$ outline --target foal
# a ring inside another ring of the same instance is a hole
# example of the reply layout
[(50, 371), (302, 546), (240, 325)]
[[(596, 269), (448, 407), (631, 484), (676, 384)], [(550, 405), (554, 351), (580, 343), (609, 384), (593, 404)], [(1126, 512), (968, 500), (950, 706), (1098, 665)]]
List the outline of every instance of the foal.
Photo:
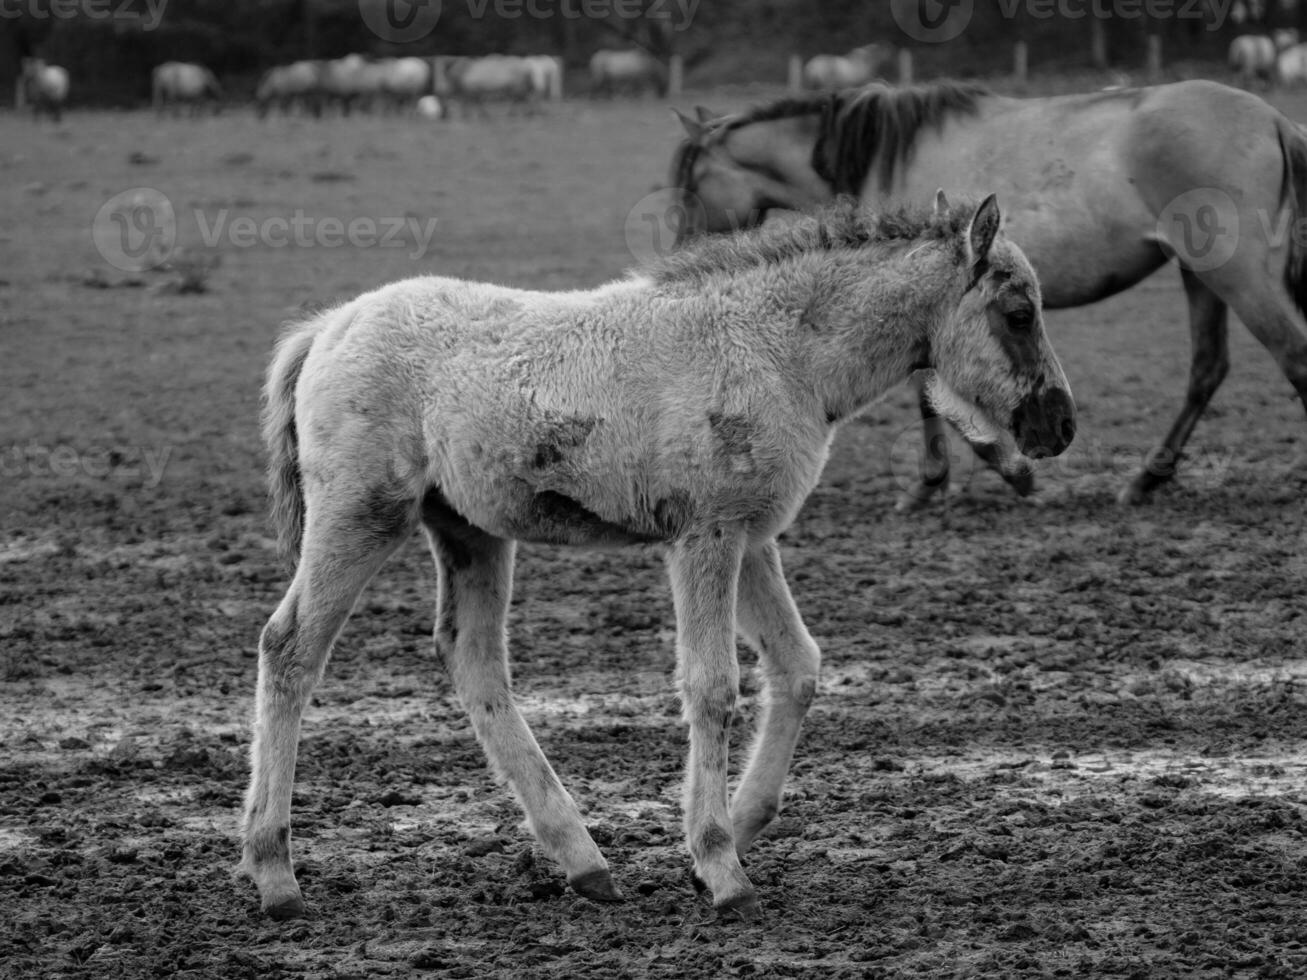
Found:
[[(421, 524), (436, 562), (438, 587), (435, 644), (492, 765), (516, 793), (535, 837), (578, 893), (597, 900), (619, 900), (606, 863), (514, 703), (510, 690), (505, 629), (516, 539), (572, 545), (663, 544), (675, 603), (680, 686), (690, 743), (684, 799), (685, 833), (695, 869), (720, 908), (752, 915), (758, 901), (738, 857), (776, 814), (801, 722), (815, 694), (819, 656), (783, 580), (777, 540), (818, 481), (836, 426), (918, 371), (936, 410), (1001, 459), (1061, 453), (1074, 435), (1074, 410), (1065, 377), (1043, 331), (1039, 286), (1023, 253), (1002, 234), (994, 197), (977, 207), (951, 207), (940, 193), (935, 209), (871, 216), (846, 203), (792, 226), (703, 241), (626, 278), (587, 292), (541, 293), (437, 277), (394, 283), (293, 327), (279, 343), (267, 380), (265, 419), (274, 514), (282, 546), (299, 563), (288, 591), (262, 633), (242, 868), (257, 884), (264, 911), (281, 920), (305, 911), (290, 858), (290, 801), (302, 710), (354, 602), (381, 565)], [(730, 806), (727, 795), (728, 734), (738, 690), (736, 631), (758, 652), (767, 693), (749, 763)]]

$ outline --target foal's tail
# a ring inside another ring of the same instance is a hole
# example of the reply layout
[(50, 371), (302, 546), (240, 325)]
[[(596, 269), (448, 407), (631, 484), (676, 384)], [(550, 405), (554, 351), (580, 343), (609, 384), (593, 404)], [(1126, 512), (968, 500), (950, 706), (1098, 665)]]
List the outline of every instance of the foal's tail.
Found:
[(295, 393), (303, 366), (317, 334), (316, 318), (291, 325), (278, 342), (265, 382), (262, 418), (262, 434), (268, 453), (268, 477), (272, 519), (283, 558), (293, 566), (298, 562), (300, 544), (304, 527), (304, 507), (295, 410)]
[(1299, 310), (1307, 316), (1307, 242), (1298, 230), (1307, 218), (1307, 130), (1282, 116), (1278, 123), (1278, 136), (1284, 164), (1284, 172), (1281, 193), (1281, 207), (1287, 207), (1290, 218), (1289, 251), (1284, 275), (1286, 288)]

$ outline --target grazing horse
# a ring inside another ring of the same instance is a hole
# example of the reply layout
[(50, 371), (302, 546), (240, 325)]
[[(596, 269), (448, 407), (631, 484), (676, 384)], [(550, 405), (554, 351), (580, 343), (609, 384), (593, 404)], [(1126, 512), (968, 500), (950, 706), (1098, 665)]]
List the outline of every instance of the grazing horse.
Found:
[(31, 105), (34, 118), (39, 118), (43, 112), (49, 115), (55, 122), (59, 122), (70, 88), (69, 74), (63, 67), (46, 64), (42, 59), (23, 57), (15, 94), (15, 107), (20, 110), (25, 105)]
[(196, 114), (205, 99), (212, 99), (215, 111), (224, 93), (213, 72), (199, 64), (176, 62), (165, 62), (155, 67), (152, 73), (152, 105), (161, 116), (166, 106), (171, 106), (174, 114), (179, 114), (183, 105), (189, 106), (192, 114)]
[(1231, 41), (1228, 52), (1228, 67), (1234, 72), (1239, 83), (1250, 88), (1255, 81), (1259, 80), (1265, 88), (1270, 88), (1275, 80), (1277, 52), (1275, 43), (1270, 36), (1247, 34), (1238, 36)]
[(420, 99), (434, 90), (432, 65), (429, 60), (419, 57), (409, 56), (384, 59), (378, 63), (380, 70), (380, 87), (386, 106), (396, 111), (409, 107), (415, 107)]
[[(1189, 81), (1154, 87), (1048, 98), (1016, 99), (994, 95), (979, 87), (942, 84), (897, 91), (881, 84), (831, 95), (784, 100), (706, 123), (681, 118), (689, 134), (673, 156), (672, 183), (683, 191), (685, 206), (678, 242), (703, 231), (724, 231), (760, 222), (771, 209), (807, 209), (847, 192), (879, 206), (920, 196), (928, 185), (997, 192), (1004, 204), (1010, 234), (1024, 249), (1039, 274), (1045, 302), (1052, 309), (1087, 304), (1128, 288), (1177, 256), (1188, 303), (1193, 352), (1186, 403), (1167, 435), (1119, 497), (1135, 504), (1172, 477), (1184, 444), (1228, 370), (1227, 310), (1232, 309), (1271, 354), (1302, 399), (1307, 400), (1307, 286), (1301, 230), (1307, 211), (1307, 141), (1302, 130), (1255, 95), (1211, 82)], [(927, 413), (927, 448), (922, 483), (898, 502), (904, 508), (947, 486), (947, 443), (942, 429)], [(1028, 472), (1013, 483), (1025, 493), (1033, 483)]]
[(301, 60), (285, 66), (271, 68), (262, 76), (256, 91), (256, 111), (260, 118), (265, 117), (274, 105), (279, 108), (286, 115), (297, 105), (304, 111), (318, 118), (322, 113), (322, 96), (321, 78), (323, 62), (315, 60)]
[(645, 51), (637, 49), (623, 50), (604, 50), (596, 51), (590, 61), (592, 95), (612, 97), (620, 93), (626, 93), (637, 96), (650, 92), (661, 97), (667, 92), (668, 74), (664, 65), (652, 55)]
[[(583, 546), (664, 545), (676, 612), (680, 687), (690, 738), (683, 820), (694, 868), (720, 908), (751, 915), (757, 900), (738, 858), (776, 813), (801, 722), (815, 693), (820, 656), (783, 581), (777, 541), (818, 481), (836, 428), (914, 372), (923, 372), (931, 404), (975, 439), (1034, 453), (1060, 453), (1074, 436), (1074, 407), (1063, 372), (1043, 332), (1038, 281), (1020, 250), (1001, 233), (997, 203), (950, 207), (940, 191), (935, 207), (870, 216), (848, 201), (791, 225), (697, 243), (628, 277), (590, 291), (546, 293), (433, 277), (392, 284), (307, 320), (283, 336), (268, 373), (264, 418), (274, 515), (283, 547), (298, 562), (293, 581), (261, 635), (251, 779), (243, 819), (243, 871), (257, 884), (263, 910), (278, 920), (302, 915), (305, 906), (290, 863), (290, 806), (302, 710), (351, 609), (380, 565), (422, 525), (437, 568), (435, 645), (489, 760), (518, 797), (536, 839), (578, 893), (603, 902), (620, 899), (604, 858), (519, 712), (510, 690), (505, 630), (516, 540)], [(759, 655), (768, 692), (749, 763), (729, 809), (727, 803), (728, 737), (738, 692), (737, 630)]]
[(1286, 87), (1296, 87), (1307, 83), (1307, 44), (1294, 44), (1281, 51), (1278, 55), (1276, 65), (1276, 73), (1278, 81)]
[(835, 89), (861, 86), (874, 80), (883, 74), (882, 70), (884, 66), (893, 64), (897, 53), (892, 45), (880, 41), (851, 50), (846, 56), (819, 54), (808, 60), (803, 66), (802, 77), (804, 87), (810, 89)]
[(445, 63), (443, 73), (443, 92), (437, 93), (446, 96), (446, 101), (458, 101), (462, 106), (465, 119), (474, 109), (483, 118), (490, 117), (484, 103), (491, 100), (502, 100), (527, 112), (534, 110), (537, 93), (533, 70), (527, 59), (515, 56), (495, 54), (477, 58), (454, 58)]
[(534, 91), (539, 98), (554, 101), (562, 100), (563, 66), (561, 59), (546, 55), (526, 56), (522, 59), (530, 69)]
[(342, 115), (348, 116), (354, 108), (371, 109), (384, 94), (385, 65), (358, 54), (349, 54), (340, 58), (328, 60), (322, 63), (320, 81), (322, 92), (328, 104), (339, 106)]

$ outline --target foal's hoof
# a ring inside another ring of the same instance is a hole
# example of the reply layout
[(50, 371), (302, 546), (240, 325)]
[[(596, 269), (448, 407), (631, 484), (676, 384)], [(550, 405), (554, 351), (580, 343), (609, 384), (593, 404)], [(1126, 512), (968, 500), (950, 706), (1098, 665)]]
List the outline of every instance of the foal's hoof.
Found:
[(734, 896), (714, 905), (719, 921), (727, 921), (738, 920), (742, 922), (750, 922), (759, 918), (760, 908), (756, 893), (751, 890)]
[(584, 897), (597, 902), (617, 903), (625, 900), (612, 880), (610, 872), (602, 868), (597, 870), (584, 873), (573, 879), (569, 879), (569, 883), (575, 892)]
[(263, 906), (263, 911), (271, 918), (276, 921), (287, 921), (305, 916), (305, 905), (301, 896), (293, 895)]

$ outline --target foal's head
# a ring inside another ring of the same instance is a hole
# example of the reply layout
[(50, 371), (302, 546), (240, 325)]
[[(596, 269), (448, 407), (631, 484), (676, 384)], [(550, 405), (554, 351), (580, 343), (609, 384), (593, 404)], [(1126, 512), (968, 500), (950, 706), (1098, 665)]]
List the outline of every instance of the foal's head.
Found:
[(966, 217), (950, 207), (941, 190), (936, 201), (935, 220), (955, 222), (960, 228), (949, 240), (956, 264), (952, 289), (958, 298), (936, 325), (930, 338), (927, 397), (937, 412), (958, 428), (970, 442), (992, 447), (1001, 458), (1012, 441), (1026, 457), (1056, 456), (1066, 449), (1075, 435), (1075, 411), (1067, 380), (1044, 332), (1041, 292), (1035, 273), (1022, 251), (1000, 231), (1001, 215), (993, 194)]

